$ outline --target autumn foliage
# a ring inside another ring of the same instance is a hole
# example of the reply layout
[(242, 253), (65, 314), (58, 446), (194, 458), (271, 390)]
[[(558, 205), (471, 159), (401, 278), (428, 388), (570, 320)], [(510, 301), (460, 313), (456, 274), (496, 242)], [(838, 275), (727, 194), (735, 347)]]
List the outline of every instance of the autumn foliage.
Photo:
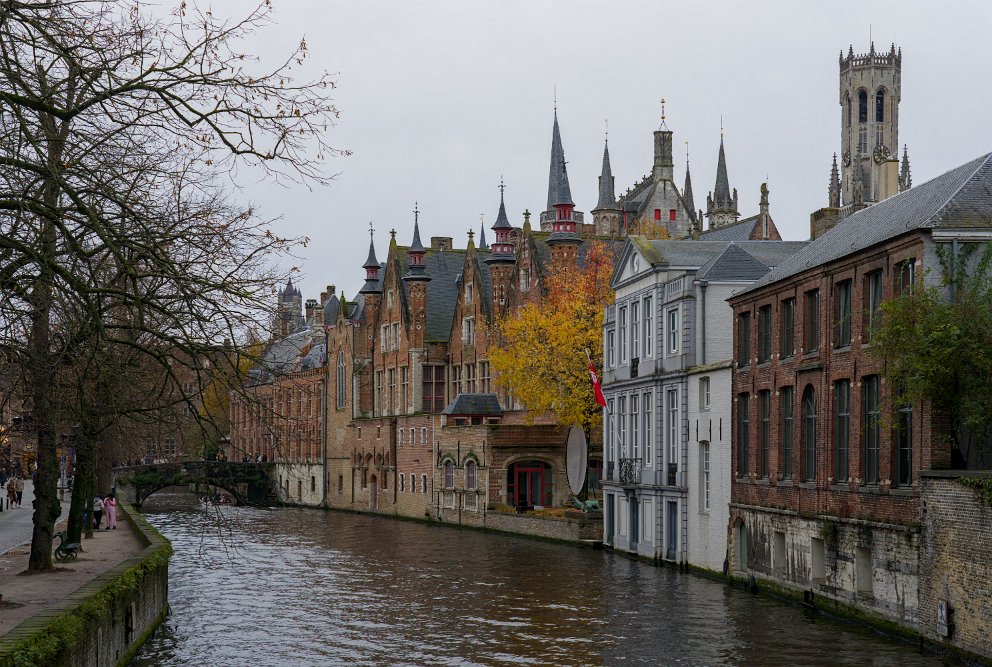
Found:
[(525, 305), (496, 324), (497, 343), (490, 352), (490, 362), (499, 380), (526, 409), (531, 418), (547, 414), (563, 425), (579, 424), (591, 428), (600, 418), (600, 411), (593, 394), (586, 356), (587, 349), (597, 367), (601, 366), (603, 310), (614, 299), (609, 283), (614, 261), (614, 250), (603, 241), (591, 241), (581, 266), (570, 263), (554, 263), (545, 281), (545, 295), (542, 303)]

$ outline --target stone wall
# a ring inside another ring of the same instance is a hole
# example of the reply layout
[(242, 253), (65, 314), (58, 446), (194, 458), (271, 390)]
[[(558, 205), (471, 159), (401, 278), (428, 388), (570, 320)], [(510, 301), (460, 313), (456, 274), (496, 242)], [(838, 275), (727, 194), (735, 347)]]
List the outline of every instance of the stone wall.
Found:
[(0, 640), (0, 666), (29, 665), (60, 665), (66, 667), (100, 667), (127, 664), (151, 633), (165, 617), (168, 610), (168, 564), (172, 551), (170, 544), (127, 504), (118, 505), (118, 517), (129, 522), (146, 546), (139, 554), (122, 562), (69, 595), (63, 600), (17, 626)]
[(824, 516), (812, 518), (788, 511), (733, 504), (731, 510), (730, 569), (737, 575), (754, 575), (759, 581), (764, 579), (797, 591), (812, 591), (815, 597), (826, 597), (871, 615), (892, 621), (912, 630), (917, 629), (920, 533), (916, 527)]
[[(992, 509), (978, 492), (959, 482), (959, 474), (992, 482), (992, 472), (957, 473), (949, 471), (935, 471), (924, 474), (921, 481), (921, 501), (923, 518), (920, 561), (919, 623), (921, 634), (934, 641), (945, 642), (956, 648), (992, 658), (992, 579)], [(951, 609), (949, 638), (938, 628), (938, 604), (944, 600)]]
[(488, 511), (461, 511), (448, 509), (442, 511), (441, 518), (442, 522), (481, 528), (503, 532), (577, 543), (602, 541), (603, 514), (597, 512), (585, 513), (578, 510), (568, 510), (564, 518)]

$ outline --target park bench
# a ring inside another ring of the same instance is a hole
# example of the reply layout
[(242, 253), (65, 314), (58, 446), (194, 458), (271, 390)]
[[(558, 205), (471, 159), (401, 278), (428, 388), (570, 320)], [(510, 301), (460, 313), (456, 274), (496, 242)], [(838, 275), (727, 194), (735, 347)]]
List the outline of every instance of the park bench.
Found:
[(81, 543), (67, 543), (67, 531), (62, 531), (56, 534), (60, 541), (59, 545), (56, 548), (54, 553), (55, 559), (61, 562), (75, 559), (81, 547)]

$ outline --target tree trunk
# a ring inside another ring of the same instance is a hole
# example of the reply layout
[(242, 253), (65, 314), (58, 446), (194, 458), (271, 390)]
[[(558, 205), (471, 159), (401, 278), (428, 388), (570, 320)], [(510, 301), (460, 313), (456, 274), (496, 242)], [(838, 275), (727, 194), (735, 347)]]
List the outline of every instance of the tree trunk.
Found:
[(71, 501), (68, 518), (67, 533), (69, 542), (80, 542), (84, 526), (83, 516), (91, 507), (93, 496), (90, 483), (93, 473), (93, 450), (94, 446), (92, 434), (85, 423), (81, 425), (76, 445), (76, 464), (75, 479), (72, 490)]

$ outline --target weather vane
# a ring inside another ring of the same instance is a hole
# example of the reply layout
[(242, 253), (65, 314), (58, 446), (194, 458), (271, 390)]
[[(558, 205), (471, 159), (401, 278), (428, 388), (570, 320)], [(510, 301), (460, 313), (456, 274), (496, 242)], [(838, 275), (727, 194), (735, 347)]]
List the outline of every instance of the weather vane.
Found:
[(370, 239), (373, 237), (374, 233), (373, 223), (371, 219), (370, 218), (369, 225)]
[(415, 215), (415, 223), (419, 222), (419, 206), (417, 201), (415, 201), (415, 207), (413, 211)]
[(666, 118), (665, 109), (665, 105), (666, 101), (663, 97), (660, 101), (661, 105), (661, 120), (664, 122)]
[(499, 187), (501, 194), (501, 200), (502, 198), (506, 187), (504, 183), (503, 177), (501, 174), (500, 179), (500, 183), (498, 187)]

